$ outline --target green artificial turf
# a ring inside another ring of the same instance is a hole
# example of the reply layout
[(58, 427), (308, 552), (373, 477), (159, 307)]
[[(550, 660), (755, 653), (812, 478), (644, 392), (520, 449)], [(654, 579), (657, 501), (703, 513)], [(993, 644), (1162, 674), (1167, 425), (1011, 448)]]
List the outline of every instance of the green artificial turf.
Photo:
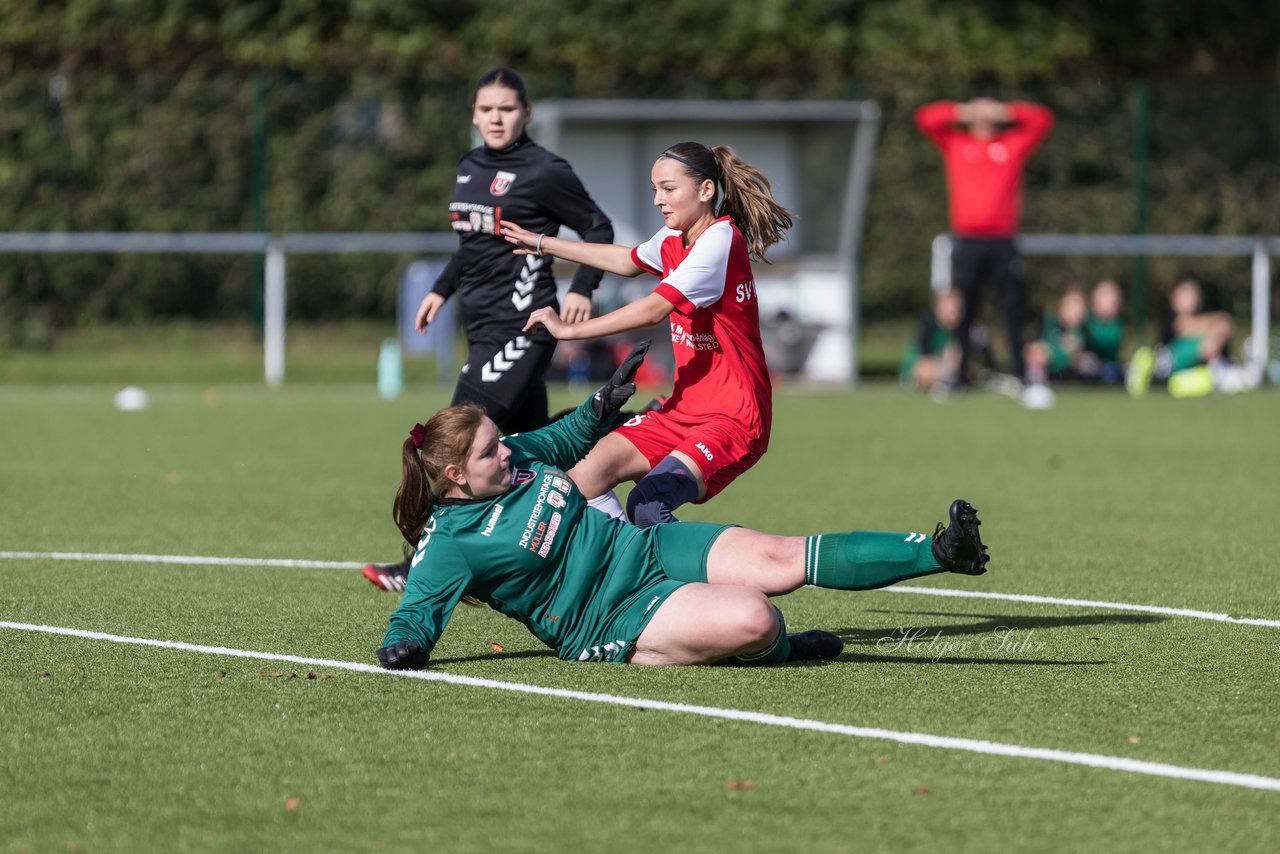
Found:
[[(0, 851), (707, 851), (1276, 850), (1280, 793), (998, 756), (358, 672), (0, 628)], [(1274, 544), (1280, 394), (1175, 401), (1155, 392), (1140, 401), (1109, 391), (1064, 390), (1048, 413), (979, 392), (940, 405), (885, 385), (850, 391), (779, 389), (772, 446), (763, 461), (714, 501), (681, 514), (791, 534), (859, 529), (931, 531), (955, 496), (979, 506), (993, 561), (985, 577), (935, 576), (908, 585), (1144, 604), (1280, 620)], [(806, 589), (779, 600), (792, 628), (827, 627), (847, 641), (836, 662), (771, 668), (649, 668), (561, 663), (519, 625), (486, 609), (460, 608), (432, 658), (437, 671), (525, 684), (1280, 777), (1280, 629), (1103, 608), (942, 597), (900, 592), (845, 593)], [(0, 550), (199, 555), (351, 561), (391, 560), (401, 549), (389, 513), (406, 429), (448, 401), (450, 388), (416, 387), (395, 403), (380, 400), (366, 384), (153, 386), (147, 412), (116, 413), (110, 386), (0, 386)], [(369, 664), (397, 598), (370, 587), (354, 569), (308, 569), (26, 558), (0, 560), (0, 620)]]

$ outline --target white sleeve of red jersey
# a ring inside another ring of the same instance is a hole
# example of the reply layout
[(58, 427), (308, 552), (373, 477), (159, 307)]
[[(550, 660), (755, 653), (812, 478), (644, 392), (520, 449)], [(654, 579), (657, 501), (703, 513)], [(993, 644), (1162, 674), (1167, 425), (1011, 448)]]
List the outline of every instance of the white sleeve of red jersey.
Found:
[(733, 228), (726, 219), (711, 224), (696, 241), (683, 261), (661, 283), (677, 290), (695, 307), (704, 308), (720, 300), (726, 287), (730, 250), (733, 238)]
[(667, 228), (663, 228), (656, 233), (645, 243), (633, 248), (632, 253), (632, 260), (638, 266), (654, 275), (661, 276), (663, 271), (661, 252), (663, 242), (670, 236), (679, 233)]

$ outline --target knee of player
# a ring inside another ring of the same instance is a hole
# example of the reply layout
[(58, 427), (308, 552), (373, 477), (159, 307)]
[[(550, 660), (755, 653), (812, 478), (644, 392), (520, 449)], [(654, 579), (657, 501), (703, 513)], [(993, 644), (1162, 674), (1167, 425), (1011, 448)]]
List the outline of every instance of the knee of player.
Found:
[(626, 508), (627, 517), (632, 523), (640, 527), (645, 527), (677, 521), (673, 513), (674, 507), (669, 503), (659, 497), (648, 494), (637, 485), (632, 491), (628, 497)]
[(641, 527), (675, 521), (674, 509), (696, 499), (698, 495), (698, 482), (692, 471), (676, 457), (666, 457), (647, 475), (639, 481), (628, 496), (626, 509), (628, 517), (633, 523)]
[(743, 643), (769, 643), (776, 637), (780, 624), (779, 611), (763, 594), (757, 594), (749, 597), (745, 597), (734, 610), (733, 618), (734, 630)]

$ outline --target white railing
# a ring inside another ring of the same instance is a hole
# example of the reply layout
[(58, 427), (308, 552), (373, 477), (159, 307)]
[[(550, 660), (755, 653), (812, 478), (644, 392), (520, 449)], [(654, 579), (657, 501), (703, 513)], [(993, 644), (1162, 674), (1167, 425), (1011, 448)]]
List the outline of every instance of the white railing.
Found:
[[(453, 233), (303, 233), (276, 235), (265, 233), (224, 233), (0, 232), (0, 253), (264, 254), (265, 260), (263, 319), (265, 380), (269, 386), (278, 387), (285, 378), (287, 255), (349, 253), (447, 255), (456, 250), (457, 240)], [(1271, 257), (1280, 257), (1280, 237), (1220, 237), (1197, 235), (1084, 235), (1024, 234), (1018, 238), (1019, 249), (1027, 255), (1068, 255), (1131, 256), (1140, 255), (1227, 256), (1252, 257), (1252, 310), (1249, 360), (1262, 364), (1267, 362), (1271, 314)], [(951, 237), (944, 234), (934, 238), (932, 246), (931, 282), (936, 289), (950, 283)]]
[(456, 250), (457, 238), (453, 233), (302, 233), (279, 235), (264, 233), (209, 233), (14, 232), (0, 234), (0, 253), (138, 253), (161, 254), (265, 254), (263, 314), (264, 372), (266, 383), (273, 388), (282, 385), (285, 374), (286, 296), (287, 254), (359, 253), (436, 255), (449, 254)]
[[(1230, 256), (1252, 258), (1250, 350), (1245, 356), (1254, 364), (1265, 365), (1268, 359), (1271, 305), (1271, 257), (1280, 257), (1280, 236), (1136, 235), (1096, 235), (1022, 234), (1016, 240), (1019, 250), (1026, 255), (1167, 256)], [(936, 290), (949, 287), (951, 275), (951, 235), (943, 234), (934, 238), (931, 249), (931, 285)]]

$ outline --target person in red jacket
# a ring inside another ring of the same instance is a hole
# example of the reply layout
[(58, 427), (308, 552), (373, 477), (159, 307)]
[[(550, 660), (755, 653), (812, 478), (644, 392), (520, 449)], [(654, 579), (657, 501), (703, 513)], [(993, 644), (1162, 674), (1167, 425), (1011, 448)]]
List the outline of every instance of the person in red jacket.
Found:
[(1019, 228), (1024, 167), (1031, 154), (1052, 130), (1055, 116), (1047, 107), (1023, 101), (1002, 102), (986, 97), (966, 102), (938, 101), (919, 108), (914, 115), (917, 127), (941, 150), (948, 184), (950, 225), (953, 233), (953, 285), (965, 295), (965, 311), (956, 335), (963, 348), (958, 381), (963, 382), (968, 359), (968, 331), (978, 312), (982, 282), (992, 280), (996, 283), (1005, 324), (1013, 372), (1021, 379), (1025, 371), (1021, 329), (1024, 307), (1024, 266), (1014, 241)]

